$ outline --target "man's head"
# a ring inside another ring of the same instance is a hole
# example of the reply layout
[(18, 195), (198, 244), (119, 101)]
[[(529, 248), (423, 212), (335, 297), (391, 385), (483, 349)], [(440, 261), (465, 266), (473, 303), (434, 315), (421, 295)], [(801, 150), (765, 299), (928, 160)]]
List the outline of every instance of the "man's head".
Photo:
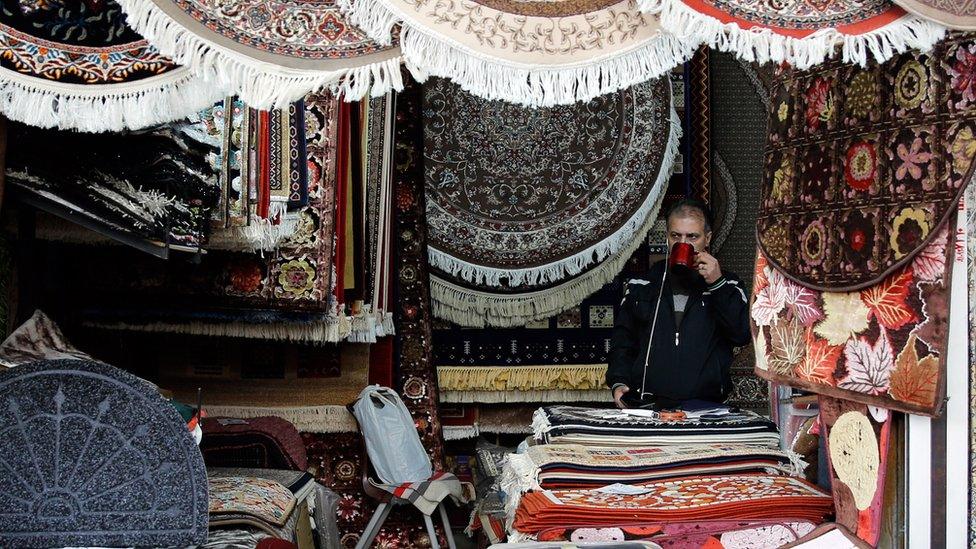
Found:
[(707, 250), (712, 236), (711, 227), (711, 217), (707, 207), (700, 201), (693, 199), (682, 199), (676, 203), (669, 209), (667, 219), (667, 236), (669, 249), (677, 242), (686, 242), (692, 244), (696, 251)]

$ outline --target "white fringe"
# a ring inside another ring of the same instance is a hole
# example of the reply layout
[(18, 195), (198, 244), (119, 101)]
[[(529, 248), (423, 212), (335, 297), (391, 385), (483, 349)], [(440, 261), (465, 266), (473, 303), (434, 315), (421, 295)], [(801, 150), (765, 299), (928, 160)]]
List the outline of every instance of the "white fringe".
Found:
[(81, 85), (60, 83), (23, 75), (9, 69), (0, 69), (0, 110), (7, 118), (37, 127), (88, 132), (115, 132), (140, 129), (184, 118), (212, 105), (222, 97), (223, 93), (182, 67), (161, 75), (126, 84)]
[(844, 34), (833, 28), (823, 29), (803, 38), (788, 37), (765, 28), (744, 29), (734, 23), (725, 23), (687, 7), (681, 0), (637, 0), (639, 9), (648, 13), (658, 13), (662, 27), (689, 44), (704, 44), (719, 50), (732, 53), (749, 62), (786, 62), (801, 70), (808, 68), (836, 55), (836, 46), (840, 44), (843, 61), (865, 66), (871, 57), (879, 63), (910, 49), (926, 51), (945, 36), (947, 29), (937, 23), (912, 14), (907, 14), (895, 22), (865, 34), (853, 35)]
[(544, 107), (590, 100), (598, 96), (624, 89), (661, 75), (691, 58), (697, 45), (663, 32), (646, 44), (584, 63), (547, 67), (508, 62), (495, 58), (486, 57), (415, 25), (395, 8), (380, 0), (337, 0), (340, 9), (371, 38), (381, 44), (391, 44), (393, 27), (398, 23), (402, 26), (400, 44), (405, 64), (415, 79), (422, 83), (430, 76), (447, 77), (468, 92), (490, 100), (495, 99), (532, 107)]
[(609, 402), (613, 401), (609, 388), (594, 390), (539, 390), (535, 391), (519, 390), (486, 391), (448, 390), (441, 390), (439, 394), (439, 401), (443, 403), (470, 403), (474, 402), (487, 403), (520, 403), (525, 402), (534, 403), (538, 402), (553, 403), (578, 402)]
[(254, 59), (246, 55), (208, 41), (188, 30), (164, 12), (151, 0), (120, 0), (119, 3), (126, 15), (128, 24), (158, 50), (213, 84), (220, 92), (218, 96), (236, 94), (251, 107), (262, 110), (283, 108), (309, 94), (327, 87), (347, 101), (355, 101), (368, 95), (378, 97), (392, 90), (400, 91), (403, 87), (399, 57), (357, 67), (333, 71), (293, 69)]
[(545, 270), (551, 268), (565, 276), (578, 273), (582, 267), (597, 261), (604, 262), (566, 283), (539, 291), (510, 295), (474, 291), (451, 283), (434, 275), (430, 277), (432, 309), (434, 316), (467, 327), (515, 327), (550, 317), (576, 305), (614, 278), (643, 240), (656, 219), (665, 195), (665, 190), (680, 143), (681, 125), (676, 113), (672, 108), (670, 119), (670, 132), (660, 171), (644, 203), (614, 235), (573, 257), (554, 265), (539, 269), (525, 269), (520, 278), (516, 278), (515, 272), (474, 266), (452, 258), (428, 248), (430, 263), (438, 268), (468, 279), (495, 281), (503, 275), (523, 280), (547, 280), (551, 273)]
[(376, 343), (376, 319), (368, 308), (364, 307), (361, 313), (350, 318), (351, 330), (347, 340), (352, 342), (365, 343)]
[(506, 496), (505, 504), (506, 528), (511, 529), (521, 497), (525, 493), (531, 490), (541, 490), (538, 478), (540, 470), (527, 454), (507, 454), (499, 480), (499, 486)]
[(358, 432), (359, 428), (354, 416), (344, 406), (334, 405), (299, 407), (257, 407), (235, 406), (219, 406), (203, 405), (209, 417), (253, 418), (267, 416), (273, 416), (280, 417), (292, 423), (300, 432), (319, 433), (335, 433)]
[(83, 321), (84, 326), (106, 329), (145, 332), (177, 333), (213, 337), (226, 337), (283, 341), (311, 343), (333, 343), (342, 341), (349, 336), (348, 321), (343, 322), (344, 316), (339, 318), (303, 323), (255, 323), (233, 322), (209, 322), (195, 321), (187, 323), (159, 322), (140, 324), (132, 324), (124, 322), (109, 322)]
[(539, 441), (543, 441), (545, 436), (551, 429), (551, 424), (543, 408), (540, 408), (533, 413), (532, 429), (534, 438)]
[(480, 434), (478, 423), (470, 426), (442, 426), (443, 438), (446, 440), (461, 440), (477, 438)]

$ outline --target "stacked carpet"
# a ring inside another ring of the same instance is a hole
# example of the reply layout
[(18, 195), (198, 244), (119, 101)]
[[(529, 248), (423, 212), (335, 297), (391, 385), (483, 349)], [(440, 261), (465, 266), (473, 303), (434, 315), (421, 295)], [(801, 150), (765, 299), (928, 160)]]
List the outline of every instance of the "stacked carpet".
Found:
[(779, 448), (779, 435), (774, 423), (752, 411), (738, 411), (712, 415), (704, 415), (676, 421), (663, 420), (658, 417), (650, 417), (630, 414), (614, 409), (597, 409), (569, 406), (541, 407), (535, 414), (533, 421), (533, 431), (538, 440), (550, 443), (621, 447), (661, 446), (700, 444), (748, 444)]
[(525, 487), (546, 489), (596, 487), (617, 483), (630, 484), (668, 478), (702, 475), (761, 472), (785, 474), (793, 474), (797, 468), (787, 453), (759, 446), (728, 444), (710, 444), (677, 446), (605, 448), (560, 444), (531, 446), (526, 453), (511, 455), (506, 464), (507, 471), (503, 478), (523, 479), (535, 484)]
[(587, 490), (539, 491), (526, 494), (515, 516), (514, 529), (525, 534), (533, 534), (548, 528), (578, 526), (600, 527), (659, 522), (688, 521), (707, 519), (775, 519), (786, 517), (819, 523), (832, 511), (832, 499), (828, 494), (806, 481), (786, 476), (763, 474), (703, 476), (657, 481), (637, 485), (644, 493), (630, 495)]

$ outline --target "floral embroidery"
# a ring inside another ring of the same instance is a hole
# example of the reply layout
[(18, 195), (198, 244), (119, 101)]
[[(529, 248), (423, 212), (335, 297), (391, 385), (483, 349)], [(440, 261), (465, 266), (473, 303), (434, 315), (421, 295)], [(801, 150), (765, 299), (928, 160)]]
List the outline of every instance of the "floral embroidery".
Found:
[(878, 84), (873, 73), (866, 71), (860, 71), (851, 81), (846, 97), (848, 112), (855, 117), (863, 119), (868, 118), (873, 111), (880, 91)]
[(826, 236), (826, 230), (823, 223), (817, 220), (807, 226), (802, 235), (801, 242), (800, 251), (804, 261), (813, 266), (819, 265), (823, 263), (825, 250)]
[(806, 92), (806, 101), (807, 103), (805, 116), (808, 130), (813, 131), (819, 130), (822, 123), (829, 120), (833, 110), (833, 96), (830, 88), (831, 84), (830, 79), (823, 77), (818, 77), (811, 83)]
[(920, 137), (916, 137), (912, 142), (910, 148), (907, 148), (904, 143), (899, 144), (897, 148), (897, 154), (901, 162), (896, 171), (896, 179), (900, 181), (904, 179), (906, 174), (910, 174), (913, 178), (917, 180), (922, 178), (922, 169), (919, 164), (927, 164), (932, 157), (931, 153), (926, 152), (922, 152), (923, 142)]
[(281, 265), (281, 271), (279, 275), (279, 283), (283, 290), (288, 293), (296, 296), (300, 296), (313, 289), (315, 280), (316, 273), (306, 260), (300, 259), (296, 259), (287, 262)]
[(951, 63), (948, 72), (951, 77), (950, 85), (954, 93), (960, 97), (960, 101), (956, 103), (956, 107), (963, 108), (976, 99), (976, 54), (971, 50), (976, 48), (973, 44), (957, 47), (955, 54), (955, 58)]
[(784, 101), (780, 106), (778, 110), (778, 118), (780, 122), (786, 122), (789, 112), (789, 106)]
[(786, 202), (790, 200), (792, 192), (793, 168), (789, 158), (784, 156), (780, 165), (774, 173), (771, 198), (778, 203)]
[(892, 231), (890, 235), (890, 245), (898, 260), (917, 248), (921, 242), (925, 240), (929, 233), (929, 224), (924, 210), (909, 207), (903, 209), (896, 217), (892, 225)]
[(848, 185), (852, 188), (858, 190), (868, 190), (876, 179), (877, 161), (877, 155), (873, 144), (866, 141), (859, 141), (852, 144), (849, 148), (846, 155), (845, 176)]
[(906, 62), (895, 77), (895, 102), (904, 109), (915, 109), (925, 100), (928, 87), (928, 71), (919, 61), (913, 59)]
[(967, 125), (958, 131), (952, 141), (951, 150), (953, 160), (952, 164), (956, 173), (965, 174), (968, 170), (976, 153), (976, 136), (974, 136), (972, 127)]

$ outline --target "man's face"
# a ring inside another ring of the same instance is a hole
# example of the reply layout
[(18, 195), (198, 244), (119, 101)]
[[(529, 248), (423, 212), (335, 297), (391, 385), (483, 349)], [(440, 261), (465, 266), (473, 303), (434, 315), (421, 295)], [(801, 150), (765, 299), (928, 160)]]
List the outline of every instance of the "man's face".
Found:
[(711, 232), (705, 232), (705, 225), (704, 220), (700, 216), (684, 215), (672, 215), (668, 221), (668, 246), (669, 250), (676, 242), (684, 242), (692, 244), (697, 252), (707, 249), (710, 242)]

